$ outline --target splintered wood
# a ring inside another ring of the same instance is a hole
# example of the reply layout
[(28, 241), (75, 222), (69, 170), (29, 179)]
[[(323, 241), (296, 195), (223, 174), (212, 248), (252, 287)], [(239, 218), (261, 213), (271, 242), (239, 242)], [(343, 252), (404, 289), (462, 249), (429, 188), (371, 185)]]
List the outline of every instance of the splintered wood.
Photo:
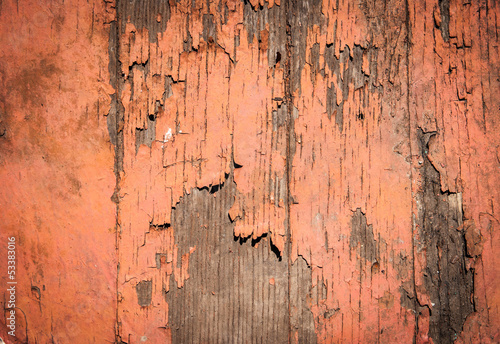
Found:
[[(0, 336), (5, 342), (70, 343), (495, 343), (500, 342), (500, 262), (495, 250), (499, 250), (500, 116), (499, 5), (494, 1), (423, 0), (352, 1), (344, 0), (192, 0), (140, 0), (40, 2), (4, 0), (0, 5), (0, 205), (1, 243), (14, 236), (17, 241), (17, 308), (16, 337), (8, 336), (8, 322), (0, 321)], [(0, 271), (7, 271), (7, 256), (0, 258)], [(1, 274), (0, 283), (7, 285), (7, 274)], [(8, 312), (7, 295), (0, 302)]]

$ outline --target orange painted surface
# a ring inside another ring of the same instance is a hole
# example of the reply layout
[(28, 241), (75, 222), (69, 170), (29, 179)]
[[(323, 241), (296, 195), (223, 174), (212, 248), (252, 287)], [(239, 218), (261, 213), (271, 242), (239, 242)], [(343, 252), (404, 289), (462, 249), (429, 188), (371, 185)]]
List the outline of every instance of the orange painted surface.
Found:
[[(286, 156), (285, 135), (271, 131), (272, 115), (278, 104), (273, 98), (283, 98), (283, 70), (278, 67), (269, 69), (265, 49), (254, 36), (253, 43), (247, 41), (248, 33), (242, 24), (243, 2), (224, 2), (229, 8), (229, 17), (217, 33), (217, 43), (203, 41), (203, 14), (210, 13), (218, 24), (223, 22), (222, 13), (217, 10), (219, 4), (198, 1), (193, 9), (188, 1), (170, 5), (170, 17), (166, 31), (157, 35), (157, 42), (150, 43), (147, 29), (138, 29), (129, 23), (120, 39), (121, 44), (120, 57), (125, 80), (121, 98), (125, 111), (124, 139), (124, 169), (121, 186), (120, 221), (122, 230), (119, 245), (120, 273), (118, 279), (120, 302), (118, 309), (121, 339), (134, 344), (144, 337), (154, 342), (168, 340), (170, 333), (168, 325), (168, 305), (164, 297), (164, 290), (168, 292), (170, 279), (175, 278), (177, 287), (181, 288), (188, 277), (188, 254), (182, 261), (181, 266), (177, 266), (179, 251), (171, 231), (156, 231), (154, 227), (171, 223), (171, 209), (193, 188), (222, 184), (230, 170), (231, 159), (244, 167), (235, 171), (234, 178), (239, 193), (231, 212), (231, 217), (236, 220), (235, 236), (256, 238), (267, 232), (281, 251), (284, 246), (284, 228), (285, 212), (283, 199), (275, 199), (267, 183), (284, 183), (283, 176)], [(147, 129), (149, 115), (155, 115), (156, 138), (149, 147), (142, 144), (136, 152), (136, 128)], [(138, 307), (135, 287), (140, 281), (153, 281), (152, 307)], [(167, 251), (166, 268), (152, 269), (156, 265), (155, 253)], [(189, 52), (185, 52), (186, 28), (193, 39)], [(167, 79), (173, 80), (170, 91), (164, 90)], [(235, 35), (239, 40), (239, 47), (234, 47)], [(135, 66), (147, 63), (147, 70)], [(160, 109), (154, 114), (157, 102)]]
[[(319, 342), (334, 343), (341, 337), (346, 342), (360, 343), (383, 342), (408, 343), (412, 341), (415, 318), (413, 311), (400, 304), (401, 288), (410, 288), (411, 272), (408, 266), (400, 266), (401, 260), (411, 262), (412, 247), (411, 188), (408, 142), (408, 113), (404, 98), (392, 97), (391, 91), (397, 96), (406, 92), (406, 68), (403, 63), (393, 66), (383, 52), (377, 54), (367, 49), (373, 45), (383, 47), (387, 44), (393, 45), (395, 58), (404, 60), (403, 42), (393, 38), (393, 32), (386, 32), (388, 43), (383, 38), (370, 35), (368, 21), (360, 8), (356, 7), (349, 12), (347, 5), (331, 10), (326, 15), (330, 23), (339, 21), (339, 26), (350, 29), (335, 32), (329, 27), (308, 29), (307, 52), (312, 51), (313, 44), (319, 45), (319, 65), (324, 64), (326, 45), (332, 45), (336, 58), (340, 58), (340, 76), (326, 65), (324, 76), (319, 73), (311, 78), (311, 64), (306, 64), (302, 71), (300, 87), (294, 94), (294, 104), (299, 112), (294, 124), (297, 145), (292, 164), (291, 193), (296, 203), (291, 206), (292, 260), (301, 254), (312, 267), (313, 283), (325, 283), (328, 292), (325, 298), (312, 307), (315, 318)], [(373, 234), (380, 255), (372, 261), (363, 256), (364, 245), (351, 246), (351, 220), (357, 208), (366, 215), (367, 223), (373, 225)], [(348, 69), (357, 62), (349, 59), (343, 62), (339, 52), (346, 50), (352, 56), (356, 45), (363, 48), (363, 69), (353, 72), (368, 76), (389, 68), (395, 68), (398, 76), (394, 86), (388, 80), (389, 75), (379, 72), (377, 77), (360, 85), (349, 83), (347, 91), (338, 86), (348, 79)], [(335, 113), (327, 114), (327, 87), (337, 87), (336, 105), (343, 103), (343, 129), (335, 121)], [(397, 13), (387, 19), (397, 21), (405, 13)], [(326, 319), (322, 314), (336, 309), (336, 314)], [(380, 92), (374, 88), (380, 84), (385, 91)], [(312, 56), (306, 52), (306, 61), (312, 61)]]
[[(115, 205), (111, 200), (115, 184), (113, 169), (114, 151), (107, 132), (106, 117), (110, 104), (109, 94), (113, 92), (109, 85), (108, 60), (108, 23), (113, 17), (113, 12), (102, 2), (71, 2), (3, 1), (0, 10), (0, 121), (3, 135), (0, 139), (0, 227), (1, 257), (0, 261), (1, 307), (6, 307), (7, 269), (7, 237), (16, 237), (16, 338), (21, 341), (44, 343), (52, 342), (63, 343), (113, 342), (116, 307)], [(3, 312), (0, 336), (9, 343), (12, 336), (5, 335)]]
[[(413, 51), (410, 62), (411, 80), (410, 96), (413, 100), (410, 108), (413, 128), (419, 127), (428, 132), (434, 131), (438, 133), (429, 144), (429, 158), (440, 173), (441, 191), (462, 192), (464, 216), (467, 220), (464, 224), (468, 252), (476, 258), (469, 261), (475, 270), (474, 288), (475, 312), (469, 316), (457, 341), (461, 343), (495, 343), (500, 341), (499, 325), (500, 321), (500, 264), (498, 256), (499, 234), (499, 221), (498, 212), (500, 193), (498, 186), (500, 182), (499, 164), (500, 126), (500, 97), (498, 30), (499, 3), (489, 1), (466, 4), (450, 2), (449, 42), (445, 42), (440, 32), (433, 23), (440, 14), (440, 8), (428, 1), (422, 2), (410, 2), (410, 20), (413, 32), (420, 32), (413, 36)], [(417, 255), (416, 281), (419, 301), (425, 305), (426, 289), (418, 284), (425, 265), (425, 257)], [(420, 342), (425, 342), (426, 334), (419, 334)], [(418, 189), (418, 171), (413, 188)]]
[[(196, 246), (180, 249), (172, 224), (172, 209), (195, 188), (212, 188), (226, 182), (226, 175), (233, 173), (237, 191), (227, 216), (235, 223), (234, 237), (269, 240), (292, 265), (302, 256), (310, 268), (313, 290), (323, 286), (327, 292), (317, 299), (307, 298), (319, 343), (412, 343), (434, 343), (429, 336), (429, 318), (434, 306), (424, 281), (427, 248), (419, 247), (421, 210), (417, 195), (423, 192), (422, 156), (417, 131), (436, 132), (429, 140), (428, 159), (439, 173), (441, 192), (456, 194), (463, 204), (463, 230), (467, 245), (467, 267), (473, 267), (475, 311), (468, 316), (457, 343), (494, 343), (500, 341), (498, 233), (500, 118), (498, 39), (500, 10), (494, 1), (466, 4), (449, 1), (450, 22), (443, 24), (438, 1), (390, 1), (386, 8), (375, 4), (322, 0), (321, 24), (305, 23), (304, 63), (297, 75), (285, 57), (294, 50), (288, 42), (281, 62), (269, 53), (277, 42), (268, 23), (262, 24), (249, 40), (250, 28), (244, 24), (244, 1), (169, 1), (169, 18), (153, 13), (157, 23), (167, 22), (165, 31), (151, 34), (146, 27), (136, 27), (132, 17), (115, 4), (103, 2), (23, 3), (4, 1), (0, 6), (0, 245), (13, 235), (17, 243), (17, 338), (22, 341), (74, 343), (99, 342), (172, 342), (167, 294), (172, 285), (181, 290), (190, 281), (190, 257), (200, 253)], [(107, 119), (115, 92), (121, 110), (123, 169), (114, 174), (115, 150), (109, 139)], [(117, 57), (121, 64), (114, 89), (109, 68), (110, 22), (117, 19)], [(371, 231), (374, 254), (367, 253), (366, 242), (354, 240), (356, 220)], [(256, 12), (292, 4), (276, 1), (249, 1)], [(138, 304), (142, 283), (151, 283), (150, 301), (146, 306)], [(149, 144), (137, 138), (153, 128), (154, 139)], [(0, 271), (7, 271), (6, 257), (0, 257)], [(298, 331), (292, 328), (289, 341), (298, 341)], [(6, 274), (0, 272), (1, 289), (7, 284)], [(420, 306), (418, 318), (409, 302)], [(118, 206), (111, 200), (116, 185)], [(444, 24), (450, 38), (442, 38)], [(0, 337), (9, 339), (1, 325)]]

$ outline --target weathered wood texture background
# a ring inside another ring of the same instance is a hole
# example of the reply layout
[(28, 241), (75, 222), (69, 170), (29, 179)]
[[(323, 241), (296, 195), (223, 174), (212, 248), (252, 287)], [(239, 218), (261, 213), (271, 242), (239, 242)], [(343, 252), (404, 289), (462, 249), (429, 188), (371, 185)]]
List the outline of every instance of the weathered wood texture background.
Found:
[[(11, 235), (17, 238), (17, 338), (7, 335), (3, 317), (0, 336), (8, 342), (62, 343), (500, 343), (500, 221), (500, 63), (499, 58), (500, 4), (493, 0), (322, 0), (162, 0), (66, 1), (2, 0), (0, 4), (0, 242), (3, 248)], [(6, 254), (0, 258), (1, 306), (6, 308)]]

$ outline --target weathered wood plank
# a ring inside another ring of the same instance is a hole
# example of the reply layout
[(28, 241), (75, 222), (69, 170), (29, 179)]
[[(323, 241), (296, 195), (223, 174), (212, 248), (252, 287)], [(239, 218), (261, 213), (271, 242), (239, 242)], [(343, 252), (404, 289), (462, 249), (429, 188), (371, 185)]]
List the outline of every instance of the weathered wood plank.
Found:
[[(123, 176), (120, 183), (119, 298), (120, 339), (131, 344), (141, 340), (185, 342), (277, 342), (288, 339), (289, 327), (290, 262), (285, 248), (287, 196), (287, 113), (284, 92), (284, 68), (287, 59), (285, 7), (271, 4), (264, 6), (235, 1), (205, 2), (171, 3), (167, 14), (155, 15), (161, 3), (118, 2), (119, 59), (122, 73), (119, 99), (124, 112), (123, 139)], [(165, 261), (158, 269), (157, 257)], [(309, 332), (313, 333), (313, 323), (310, 317)], [(144, 299), (150, 303), (146, 306), (137, 302)], [(310, 273), (300, 277), (310, 280)]]
[(292, 257), (303, 256), (312, 268), (312, 280), (326, 285), (326, 294), (312, 305), (319, 342), (412, 342), (416, 325), (413, 302), (409, 299), (413, 294), (412, 220), (409, 136), (409, 116), (407, 99), (408, 75), (408, 35), (405, 5), (398, 1), (386, 3), (337, 1), (313, 3), (299, 1), (293, 29), (292, 72), (293, 103), (296, 109), (294, 125), (295, 144), (290, 188), (294, 203), (291, 207)]
[[(489, 1), (465, 3), (456, 1), (424, 2), (408, 1), (412, 39), (410, 66), (410, 91), (411, 141), (413, 156), (413, 178), (415, 226), (415, 277), (417, 296), (420, 305), (427, 307), (419, 316), (419, 342), (425, 342), (429, 336), (436, 342), (448, 343), (456, 339), (460, 343), (472, 342), (491, 343), (500, 341), (499, 329), (498, 290), (498, 259), (493, 252), (498, 244), (498, 220), (495, 214), (499, 197), (497, 185), (499, 181), (497, 148), (499, 144), (499, 98), (492, 95), (500, 92), (498, 53), (498, 3)], [(466, 299), (473, 283), (473, 292), (470, 301)]]
[[(495, 1), (464, 2), (453, 0), (400, 1), (294, 0), (220, 0), (206, 1), (118, 0), (114, 2), (0, 3), (0, 206), (0, 241), (15, 235), (18, 242), (18, 340), (31, 342), (200, 343), (491, 343), (500, 342), (498, 283), (500, 272), (495, 251), (498, 244), (499, 123), (500, 97), (498, 38), (500, 10)], [(0, 269), (7, 271), (7, 261), (0, 256)], [(3, 320), (0, 337), (7, 336)]]
[[(99, 1), (60, 1), (7, 1), (0, 2), (0, 246), (0, 275), (2, 316), (0, 334), (5, 342), (54, 343), (68, 343), (113, 342), (115, 337), (116, 297), (115, 205), (111, 199), (115, 184), (113, 169), (113, 147), (110, 142), (106, 123), (112, 89), (109, 84), (108, 55), (109, 21), (114, 19), (114, 11), (109, 4)], [(16, 247), (15, 337), (7, 334), (6, 317), (10, 314), (7, 272), (7, 237), (15, 237)]]

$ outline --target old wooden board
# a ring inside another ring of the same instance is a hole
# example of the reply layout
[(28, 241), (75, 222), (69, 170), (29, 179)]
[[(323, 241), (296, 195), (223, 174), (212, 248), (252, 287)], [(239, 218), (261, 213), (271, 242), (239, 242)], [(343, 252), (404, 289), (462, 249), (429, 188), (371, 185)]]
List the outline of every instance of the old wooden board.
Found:
[(13, 236), (16, 242), (16, 337), (9, 336), (8, 250), (0, 259), (4, 314), (0, 337), (7, 342), (70, 343), (493, 343), (500, 342), (498, 235), (498, 212), (500, 172), (500, 91), (498, 51), (500, 9), (495, 1), (403, 1), (283, 0), (279, 1), (202, 0), (116, 0), (112, 2), (6, 2), (0, 3), (0, 181), (0, 241), (5, 246)]
[[(114, 150), (111, 144), (106, 124), (113, 90), (109, 83), (109, 23), (115, 16), (113, 8), (105, 2), (1, 1), (0, 6), (0, 236), (1, 247), (0, 272), (2, 318), (0, 336), (5, 342), (58, 343), (114, 342), (115, 336), (114, 324), (116, 316), (116, 276), (115, 221), (116, 206), (111, 199), (116, 182), (114, 167)], [(15, 267), (15, 280), (8, 279), (8, 238), (15, 239)], [(14, 309), (10, 307), (11, 287), (15, 287)], [(5, 328), (11, 324), (10, 310), (15, 310), (14, 328)], [(15, 337), (6, 333), (14, 330)]]

